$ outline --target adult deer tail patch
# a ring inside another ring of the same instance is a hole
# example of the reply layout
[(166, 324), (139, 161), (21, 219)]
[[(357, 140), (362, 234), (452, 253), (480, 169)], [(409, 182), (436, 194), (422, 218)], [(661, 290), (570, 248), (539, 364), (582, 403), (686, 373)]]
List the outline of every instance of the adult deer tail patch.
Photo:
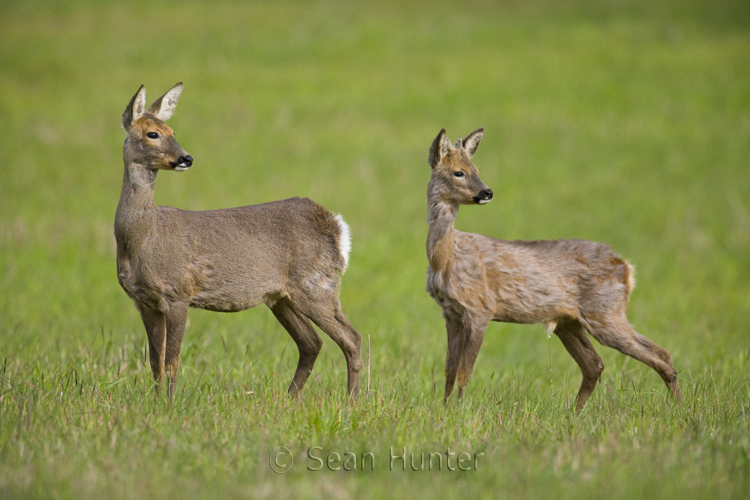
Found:
[(349, 225), (344, 220), (342, 215), (336, 214), (333, 219), (337, 222), (340, 232), (337, 240), (339, 252), (343, 260), (343, 266), (340, 270), (341, 274), (344, 274), (348, 266), (349, 256), (351, 249), (351, 231)]

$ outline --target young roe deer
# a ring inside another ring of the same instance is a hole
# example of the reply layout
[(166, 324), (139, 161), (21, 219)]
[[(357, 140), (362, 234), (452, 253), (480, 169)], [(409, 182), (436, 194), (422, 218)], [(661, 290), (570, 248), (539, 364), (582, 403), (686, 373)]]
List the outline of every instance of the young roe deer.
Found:
[(154, 185), (158, 170), (185, 171), (192, 165), (193, 159), (175, 139), (172, 129), (164, 123), (173, 113), (183, 87), (179, 82), (146, 110), (146, 92), (142, 85), (123, 113), (122, 124), (128, 134), (124, 144), (124, 181), (115, 219), (118, 280), (140, 312), (148, 336), (150, 361), (157, 392), (165, 374), (171, 399), (178, 370), (181, 344), (189, 307), (224, 312), (237, 312), (265, 303), (294, 340), (299, 350), (299, 362), (289, 389), (290, 394), (298, 394), (306, 381), (323, 344), (311, 321), (328, 334), (344, 352), (348, 373), (347, 387), (350, 395), (356, 397), (359, 385), (361, 337), (342, 313), (339, 297), (340, 277), (347, 269), (350, 246), (350, 230), (342, 217), (305, 198), (295, 198), (256, 205), (208, 211), (186, 211), (166, 206), (153, 206)]
[(481, 128), (452, 145), (443, 128), (434, 141), (428, 154), (432, 173), (428, 188), (428, 224), (427, 251), (429, 266), (426, 290), (442, 308), (447, 327), (448, 343), (445, 368), (446, 380), (444, 401), (452, 394), (457, 375), (460, 399), (473, 373), (473, 367), (490, 321), (530, 324), (539, 323), (546, 324), (548, 333), (554, 332), (581, 368), (583, 379), (577, 398), (577, 408), (581, 410), (605, 367), (587, 336), (586, 331), (603, 345), (614, 348), (646, 364), (657, 371), (677, 399), (681, 396), (677, 376), (668, 351), (633, 330), (626, 317), (627, 302), (634, 285), (633, 268), (606, 244), (574, 239), (546, 241), (507, 241), (455, 230), (454, 223), (461, 204), (487, 204), (493, 197), (493, 193), (482, 180), (471, 160), (484, 133)]

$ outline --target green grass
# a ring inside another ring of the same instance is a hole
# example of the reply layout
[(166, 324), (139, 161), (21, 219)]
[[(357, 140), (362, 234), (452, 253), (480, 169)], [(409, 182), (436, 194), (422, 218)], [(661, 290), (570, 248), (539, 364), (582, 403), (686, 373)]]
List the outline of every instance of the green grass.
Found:
[[(472, 497), (745, 498), (750, 487), (750, 250), (750, 6), (739, 1), (507, 2), (260, 2), (40, 2), (1, 2), (0, 8), (0, 498), (229, 498), (353, 498), (465, 496)], [(342, 290), (343, 310), (371, 347), (358, 404), (346, 402), (344, 356), (328, 337), (302, 398), (292, 401), (284, 395), (297, 359), (293, 342), (265, 307), (232, 316), (191, 310), (184, 342), (178, 392), (172, 405), (153, 396), (139, 315), (116, 280), (113, 221), (122, 175), (120, 115), (141, 83), (153, 100), (179, 80), (186, 88), (170, 124), (196, 163), (186, 174), (159, 174), (156, 203), (201, 210), (305, 195), (344, 215), (353, 230), (354, 246)], [(548, 340), (541, 327), (491, 324), (464, 402), (441, 405), (445, 335), (439, 307), (425, 293), (427, 148), (442, 126), (453, 140), (483, 125), (487, 133), (474, 160), (497, 197), (489, 206), (462, 208), (457, 227), (507, 239), (576, 237), (606, 241), (636, 265), (638, 281), (628, 313), (637, 330), (670, 350), (686, 397), (674, 405), (656, 373), (612, 350), (598, 347), (606, 366), (602, 381), (581, 415), (570, 409), (581, 378), (577, 367), (556, 339)], [(404, 449), (416, 459), (429, 452), (481, 453), (476, 471), (416, 471), (390, 470), (390, 451)], [(372, 452), (375, 471), (310, 471), (307, 450), (319, 445), (319, 455)], [(296, 461), (286, 475), (272, 472), (268, 455), (278, 446), (288, 447)]]

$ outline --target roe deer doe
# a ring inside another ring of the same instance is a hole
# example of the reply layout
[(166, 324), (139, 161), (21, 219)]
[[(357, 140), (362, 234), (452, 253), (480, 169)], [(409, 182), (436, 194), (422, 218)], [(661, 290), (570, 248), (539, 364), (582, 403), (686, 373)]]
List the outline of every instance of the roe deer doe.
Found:
[(481, 128), (452, 145), (443, 129), (433, 141), (429, 154), (431, 177), (428, 187), (428, 224), (427, 251), (429, 266), (426, 290), (442, 308), (447, 328), (448, 343), (445, 369), (446, 379), (444, 402), (452, 392), (458, 374), (459, 399), (471, 378), (474, 364), (490, 321), (530, 324), (545, 323), (549, 333), (554, 332), (581, 368), (583, 379), (577, 398), (577, 409), (581, 409), (592, 392), (603, 370), (603, 363), (587, 337), (586, 331), (603, 345), (612, 347), (646, 364), (657, 371), (677, 399), (681, 396), (677, 376), (668, 351), (633, 330), (626, 317), (627, 302), (634, 285), (633, 268), (606, 244), (574, 239), (546, 241), (506, 241), (455, 230), (454, 225), (460, 204), (487, 204), (494, 194), (481, 179), (471, 160), (484, 133)]
[(298, 345), (299, 361), (289, 389), (290, 394), (298, 394), (306, 381), (322, 346), (322, 340), (313, 327), (311, 320), (330, 336), (343, 351), (347, 362), (349, 395), (356, 397), (359, 385), (361, 337), (342, 313), (339, 297), (340, 277), (346, 270), (350, 248), (350, 230), (342, 217), (305, 198), (295, 198), (256, 205), (208, 211), (186, 211), (166, 206), (155, 207), (153, 200), (154, 185), (158, 170), (185, 171), (192, 165), (193, 160), (175, 139), (172, 129), (164, 123), (173, 113), (183, 87), (178, 83), (146, 109), (146, 90), (142, 85), (125, 109), (122, 122), (127, 134), (124, 146), (124, 181), (115, 219), (118, 280), (140, 312), (148, 336), (150, 361), (157, 393), (165, 373), (171, 399), (178, 370), (181, 344), (189, 307), (224, 312), (237, 312), (265, 303)]

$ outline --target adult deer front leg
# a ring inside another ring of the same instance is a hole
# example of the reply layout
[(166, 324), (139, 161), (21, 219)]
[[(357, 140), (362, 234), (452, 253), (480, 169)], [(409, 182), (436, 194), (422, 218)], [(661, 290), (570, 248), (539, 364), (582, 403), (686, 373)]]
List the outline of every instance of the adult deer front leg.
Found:
[(176, 385), (176, 381), (179, 367), (181, 344), (183, 338), (189, 305), (184, 302), (182, 303), (172, 304), (166, 318), (167, 337), (166, 342), (165, 365), (169, 397), (172, 400)]
[(135, 302), (140, 313), (148, 337), (149, 353), (150, 363), (155, 384), (155, 391), (157, 395), (164, 376), (167, 334), (166, 319), (163, 313), (157, 310), (153, 310), (142, 304)]

